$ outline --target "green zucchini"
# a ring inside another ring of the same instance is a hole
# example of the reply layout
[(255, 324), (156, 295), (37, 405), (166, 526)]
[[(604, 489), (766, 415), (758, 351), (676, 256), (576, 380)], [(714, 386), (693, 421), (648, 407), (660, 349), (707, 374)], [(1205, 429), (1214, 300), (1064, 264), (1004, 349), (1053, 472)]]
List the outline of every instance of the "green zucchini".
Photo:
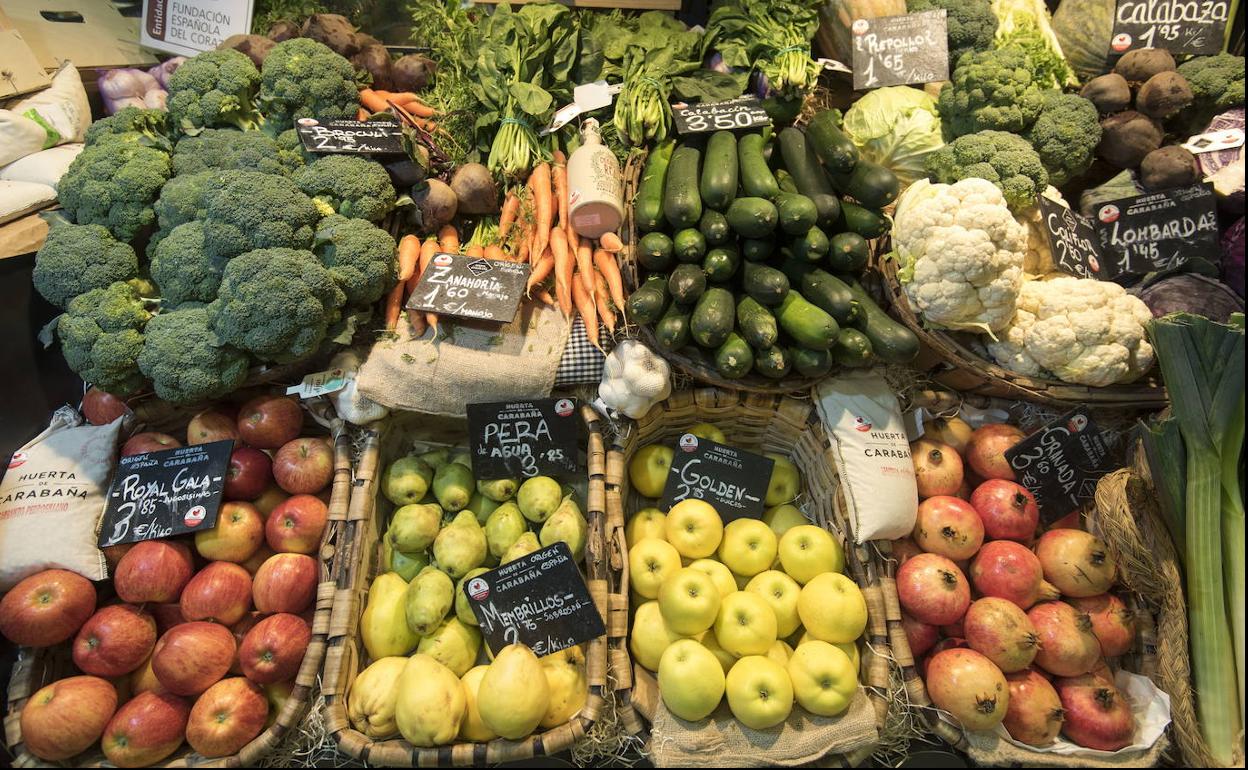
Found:
[(800, 345), (815, 350), (826, 350), (831, 348), (839, 332), (839, 327), (834, 318), (829, 314), (805, 299), (799, 292), (790, 290), (774, 313), (781, 328)]
[(721, 287), (711, 287), (704, 292), (694, 308), (690, 322), (690, 330), (693, 340), (699, 345), (705, 348), (717, 348), (724, 343), (733, 330), (735, 323), (735, 308), (731, 292)]
[(861, 158), (848, 174), (831, 174), (832, 183), (842, 194), (847, 195), (866, 208), (880, 209), (891, 203), (897, 198), (900, 188), (899, 181), (893, 172), (889, 169)]
[(763, 261), (770, 257), (774, 251), (775, 245), (773, 239), (741, 239), (740, 246), (742, 256), (746, 261), (753, 262), (758, 262)]
[(840, 202), (831, 185), (810, 144), (803, 133), (796, 128), (790, 127), (780, 131), (779, 142), (786, 169), (793, 177), (799, 192), (809, 198), (815, 203), (819, 215), (818, 224), (826, 227), (835, 223), (840, 215)]
[(765, 140), (761, 134), (748, 134), (741, 137), (737, 143), (737, 148), (740, 183), (745, 195), (751, 197), (758, 197), (770, 200), (775, 198), (780, 190), (776, 177), (772, 173), (764, 156)]
[(872, 359), (873, 347), (868, 337), (858, 330), (851, 328), (841, 331), (831, 351), (834, 361), (840, 365), (850, 367), (861, 367), (869, 365)]
[(715, 354), (716, 367), (720, 374), (728, 379), (738, 379), (748, 374), (753, 365), (754, 359), (753, 351), (744, 339), (736, 333), (730, 333), (725, 341), (718, 349)]
[(742, 267), (743, 271), (742, 287), (746, 294), (761, 304), (769, 307), (779, 305), (785, 298), (790, 289), (789, 279), (779, 270), (754, 262), (745, 262)]
[(737, 324), (741, 334), (749, 344), (755, 348), (769, 348), (776, 344), (779, 336), (778, 325), (771, 311), (749, 296), (739, 298), (737, 306)]
[(732, 238), (731, 230), (723, 213), (712, 209), (705, 209), (697, 227), (704, 237), (708, 246), (719, 246), (728, 243)]
[(817, 157), (831, 173), (849, 173), (859, 161), (859, 150), (840, 128), (842, 114), (837, 110), (826, 110), (816, 114), (806, 126), (806, 136)]
[(675, 149), (667, 170), (667, 177), (664, 189), (663, 212), (666, 219), (675, 231), (696, 226), (702, 214), (702, 203), (699, 192), (699, 170), (701, 154), (697, 148), (689, 145), (681, 145)]
[(880, 212), (874, 211), (848, 201), (842, 201), (839, 218), (836, 229), (841, 232), (853, 232), (867, 239), (879, 238), (889, 230), (889, 221)]
[(913, 361), (919, 353), (919, 340), (911, 330), (889, 317), (871, 298), (856, 280), (850, 280), (848, 285), (862, 312), (861, 318), (856, 322), (856, 327), (870, 342), (874, 354), (881, 359), (890, 363), (904, 364)]
[(737, 141), (735, 135), (729, 131), (716, 131), (708, 140), (702, 168), (699, 190), (705, 206), (715, 210), (724, 210), (731, 202), (736, 194), (738, 182), (738, 164)]
[(775, 230), (778, 220), (778, 212), (776, 206), (768, 200), (755, 197), (746, 197), (733, 200), (726, 213), (727, 220), (733, 231), (743, 238), (759, 239), (771, 235)]
[(670, 269), (674, 256), (674, 248), (672, 239), (666, 234), (661, 232), (649, 232), (639, 239), (637, 254), (637, 259), (641, 266), (652, 272), (660, 272)]
[(645, 325), (652, 324), (662, 316), (667, 305), (669, 297), (667, 275), (652, 275), (630, 295), (627, 301), (627, 313), (629, 320), (635, 323)]
[(821, 269), (813, 268), (805, 273), (795, 284), (799, 286), (803, 297), (833, 316), (841, 326), (851, 323), (857, 316), (853, 292), (845, 283), (835, 276)]
[(771, 379), (781, 380), (788, 374), (792, 367), (792, 361), (786, 349), (779, 344), (767, 349), (754, 349), (754, 370), (758, 373)]
[(646, 233), (656, 230), (663, 226), (664, 218), (663, 214), (664, 190), (669, 165), (675, 145), (675, 140), (665, 140), (657, 145), (647, 158), (634, 200), (634, 219), (639, 232)]
[(674, 302), (683, 305), (692, 305), (696, 303), (706, 289), (707, 284), (706, 277), (699, 264), (681, 264), (672, 270), (668, 282), (668, 289)]
[(790, 246), (793, 256), (811, 263), (818, 262), (828, 255), (831, 247), (828, 237), (820, 228), (812, 226), (799, 238), (794, 239)]
[(673, 239), (674, 256), (678, 262), (687, 263), (696, 263), (701, 261), (706, 254), (707, 248), (706, 240), (702, 233), (696, 228), (686, 228), (676, 233)]
[(800, 194), (782, 192), (776, 199), (776, 204), (779, 220), (779, 226), (782, 231), (791, 235), (803, 235), (814, 226), (818, 218), (818, 211), (813, 201), (805, 196)]
[(828, 266), (836, 273), (857, 275), (865, 268), (869, 260), (870, 248), (868, 241), (856, 232), (843, 232), (832, 236), (828, 258)]
[(670, 352), (678, 351), (687, 345), (690, 341), (691, 319), (691, 311), (674, 303), (654, 327), (656, 340), (661, 347)]
[(783, 169), (779, 169), (775, 171), (775, 176), (779, 184), (781, 192), (786, 192), (799, 195), (796, 183), (790, 173)]
[(823, 350), (817, 351), (795, 346), (788, 349), (792, 360), (794, 369), (803, 376), (813, 378), (823, 377), (831, 370), (833, 363), (833, 356), (829, 351)]
[(708, 251), (702, 265), (703, 270), (710, 282), (717, 283), (723, 283), (733, 279), (741, 263), (741, 258), (736, 248), (732, 246), (713, 247)]

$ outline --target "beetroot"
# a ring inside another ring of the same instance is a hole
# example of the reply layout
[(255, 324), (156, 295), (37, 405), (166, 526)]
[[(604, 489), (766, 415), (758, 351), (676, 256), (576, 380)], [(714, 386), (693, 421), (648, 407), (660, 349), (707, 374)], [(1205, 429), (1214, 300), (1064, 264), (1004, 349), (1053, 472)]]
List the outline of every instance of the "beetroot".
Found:
[(1065, 720), (1062, 731), (1071, 741), (1084, 747), (1103, 751), (1116, 751), (1130, 745), (1133, 741), (1135, 730), (1135, 720), (1128, 702), (1115, 687), (1094, 676), (1088, 676), (1060, 679), (1054, 683), (1065, 713)]
[(973, 650), (954, 648), (937, 653), (929, 662), (925, 684), (934, 705), (952, 715), (966, 730), (990, 730), (1003, 720), (1009, 707), (1010, 691), (1004, 675), (988, 658)]
[(1070, 597), (1090, 597), (1104, 593), (1112, 587), (1116, 573), (1116, 561), (1109, 555), (1107, 545), (1091, 533), (1073, 529), (1052, 529), (1045, 533), (1036, 544), (1035, 550), (1042, 567), (1045, 579), (1057, 587), (1063, 595)]
[(1038, 651), (1038, 638), (1034, 627), (1024, 611), (1012, 602), (1001, 598), (985, 597), (972, 603), (966, 614), (963, 625), (965, 636), (970, 647), (986, 656), (1005, 673), (1017, 672), (1030, 666)]
[(1016, 480), (1016, 475), (1005, 456), (1005, 452), (1021, 441), (1025, 436), (1022, 430), (1014, 426), (1003, 424), (991, 424), (982, 426), (974, 431), (967, 445), (965, 453), (967, 462), (978, 476), (985, 480), (997, 478), (1011, 480)]
[(1105, 657), (1115, 657), (1125, 654), (1132, 648), (1137, 631), (1134, 613), (1114, 594), (1103, 594), (1098, 596), (1071, 599), (1069, 603), (1077, 609), (1088, 614), (1092, 623), (1092, 630), (1100, 645), (1102, 653)]
[(991, 540), (1011, 540), (1029, 544), (1033, 541), (1039, 521), (1039, 511), (1035, 498), (1027, 489), (1012, 481), (1001, 479), (993, 479), (984, 482), (975, 489), (971, 496), (970, 502), (982, 521), (986, 537)]
[(976, 590), (981, 594), (1010, 600), (1025, 610), (1040, 601), (1058, 598), (1060, 594), (1055, 587), (1045, 581), (1040, 563), (1035, 554), (1021, 544), (1006, 540), (986, 542), (971, 563), (969, 572)]
[(951, 560), (938, 555), (925, 553), (911, 558), (898, 570), (896, 579), (901, 606), (916, 619), (929, 624), (938, 626), (953, 623), (962, 617), (970, 603), (970, 589), (964, 574)]
[(1059, 695), (1051, 683), (1035, 670), (1029, 668), (1006, 675), (1010, 693), (1010, 702), (1003, 724), (1014, 740), (1033, 746), (1041, 747), (1053, 744), (1063, 725), (1064, 713)]
[(1101, 651), (1099, 643), (1092, 631), (1092, 623), (1088, 615), (1061, 601), (1039, 603), (1027, 613), (1038, 637), (1040, 648), (1035, 657), (1035, 663), (1053, 675), (1061, 677), (1073, 677), (1092, 672), (1101, 661)]
[(915, 472), (918, 492), (920, 499), (941, 495), (954, 495), (960, 487), (963, 479), (963, 464), (961, 458), (952, 446), (926, 438), (911, 443), (911, 451)]
[(902, 624), (913, 657), (917, 658), (922, 656), (932, 648), (939, 639), (940, 633), (938, 627), (917, 620), (903, 611), (901, 615)]
[(981, 547), (984, 537), (984, 527), (979, 515), (970, 503), (949, 495), (938, 495), (922, 501), (918, 507), (913, 537), (916, 544), (926, 552), (934, 553), (955, 561), (972, 557)]

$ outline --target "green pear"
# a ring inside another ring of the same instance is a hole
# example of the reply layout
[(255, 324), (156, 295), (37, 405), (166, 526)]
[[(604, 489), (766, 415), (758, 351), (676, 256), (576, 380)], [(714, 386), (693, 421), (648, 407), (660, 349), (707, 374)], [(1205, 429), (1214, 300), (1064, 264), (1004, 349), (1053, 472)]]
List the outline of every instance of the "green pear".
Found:
[(466, 450), (456, 450), (450, 455), (449, 460), (450, 462), (462, 465), (470, 469), (472, 468), (471, 457), (470, 453)]
[(450, 524), (441, 530), (435, 540), (433, 546), (434, 559), (439, 568), (456, 580), (483, 563), (488, 549), (485, 532), (480, 526), (473, 512), (465, 510), (460, 512)]
[(454, 583), (447, 573), (433, 567), (426, 567), (409, 583), (405, 596), (405, 615), (409, 628), (418, 635), (424, 636), (433, 632), (453, 606)]
[(432, 487), (440, 505), (448, 512), (457, 512), (467, 507), (476, 486), (470, 469), (458, 463), (447, 463), (438, 469), (434, 475)]
[(383, 493), (393, 503), (399, 506), (416, 503), (424, 497), (434, 476), (433, 468), (416, 456), (410, 455), (401, 458), (390, 464), (384, 472), (382, 482)]
[(464, 587), (469, 580), (490, 570), (486, 567), (480, 567), (470, 571), (460, 579), (455, 589), (454, 609), (456, 617), (462, 622), (474, 627), (479, 625), (478, 621), (468, 600)]
[(576, 561), (583, 559), (587, 536), (587, 522), (573, 499), (569, 495), (563, 501), (558, 509), (543, 524), (539, 538), (541, 545), (547, 547), (559, 541), (566, 542)]
[(412, 554), (405, 553), (394, 548), (390, 542), (390, 538), (386, 535), (383, 539), (383, 565), (390, 571), (398, 573), (405, 582), (410, 582), (422, 570), (429, 565), (430, 558), (427, 552)]
[(516, 499), (519, 507), (525, 518), (537, 523), (544, 522), (560, 505), (564, 497), (560, 484), (550, 477), (538, 476), (527, 480), (520, 486)]
[(506, 502), (499, 506), (490, 516), (484, 528), (490, 553), (497, 557), (501, 557), (528, 529), (528, 522), (514, 502)]
[(500, 564), (506, 564), (510, 562), (523, 557), (540, 549), (541, 547), (536, 535), (531, 531), (527, 531), (513, 544), (501, 558)]
[(435, 470), (445, 464), (449, 461), (450, 450), (446, 448), (439, 449), (428, 451), (419, 455), (420, 459), (430, 466), (431, 468)]
[(517, 479), (508, 478), (504, 479), (484, 480), (477, 480), (477, 491), (490, 499), (500, 503), (511, 499), (515, 494), (519, 483)]
[(484, 527), (491, 513), (496, 510), (500, 503), (489, 498), (477, 491), (473, 495), (470, 500), (467, 508), (475, 513), (479, 523)]
[(483, 722), (501, 737), (517, 741), (531, 734), (538, 726), (548, 709), (550, 698), (549, 683), (538, 659), (528, 647), (520, 644), (511, 644), (501, 649), (487, 670), (478, 692), (478, 709)]
[(441, 623), (432, 633), (422, 638), (417, 646), (417, 653), (429, 655), (449, 668), (458, 676), (462, 677), (474, 664), (479, 653), (482, 639), (480, 631), (475, 627), (461, 622), (458, 617), (453, 615)]
[(441, 528), (442, 510), (438, 505), (411, 504), (398, 508), (392, 516), (388, 530), (388, 534), (396, 550), (408, 553), (418, 553), (429, 549)]

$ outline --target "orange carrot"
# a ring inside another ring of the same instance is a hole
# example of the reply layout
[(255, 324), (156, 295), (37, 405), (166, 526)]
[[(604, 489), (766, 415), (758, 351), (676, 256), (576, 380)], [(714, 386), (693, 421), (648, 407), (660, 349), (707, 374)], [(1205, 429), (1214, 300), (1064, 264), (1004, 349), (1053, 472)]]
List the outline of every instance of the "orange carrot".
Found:
[(453, 225), (448, 224), (440, 228), (437, 234), (438, 240), (438, 247), (443, 253), (457, 254), (460, 250), (460, 244), (457, 231)]
[[(541, 254), (549, 240), (552, 225), (553, 209), (551, 182), (551, 171), (548, 163), (543, 162), (537, 165), (532, 172), (530, 180), (533, 186), (535, 206), (535, 242), (530, 254)], [(566, 245), (566, 233), (564, 239)]]
[(488, 259), (495, 260), (503, 260), (505, 257), (502, 248), (499, 244), (490, 244), (485, 246), (483, 256)]
[(422, 336), (428, 327), (425, 313), (409, 309), (406, 313), (408, 321), (412, 331), (411, 332), (413, 338), (418, 338)]
[(554, 268), (555, 262), (553, 255), (548, 250), (532, 269), (526, 285), (526, 294), (531, 292), (534, 287), (542, 282), (550, 275)]
[(403, 302), (403, 295), (405, 286), (404, 282), (400, 281), (393, 288), (388, 295), (385, 310), (385, 329), (392, 331), (396, 328), (398, 320), (402, 310)]
[(588, 293), (592, 296), (594, 291), (594, 287), (592, 251), (591, 245), (587, 242), (578, 247), (576, 251), (576, 266), (582, 282)]
[(612, 308), (612, 302), (605, 279), (600, 272), (594, 271), (594, 296), (599, 314), (609, 331), (613, 331), (616, 324), (616, 316)]
[(569, 243), (569, 247), (574, 251), (580, 248), (580, 237), (573, 228), (569, 224), (564, 229)]
[(516, 262), (523, 263), (530, 262), (530, 252), (531, 242), (526, 236), (520, 240), (519, 246), (515, 253), (509, 259)]
[(389, 106), (385, 95), (370, 88), (362, 88), (359, 93), (359, 99), (363, 107), (374, 113), (387, 110)]
[(591, 293), (587, 292), (583, 284), (575, 281), (572, 286), (573, 301), (582, 319), (588, 340), (597, 348), (601, 350), (597, 312), (592, 297)]
[(403, 109), (410, 113), (414, 116), (420, 118), (428, 119), (432, 118), (436, 115), (436, 111), (431, 107), (418, 100), (404, 102), (394, 101), (400, 104)]
[(623, 249), (623, 244), (618, 235), (612, 232), (608, 232), (601, 236), (599, 240), (602, 249), (612, 254), (617, 253)]
[(409, 234), (404, 236), (398, 244), (398, 261), (399, 265), (398, 280), (404, 282), (411, 277), (417, 266), (419, 258), (420, 248), (419, 239), (414, 235)]
[(622, 285), (622, 278), (619, 266), (614, 256), (602, 249), (597, 249), (593, 256), (594, 264), (603, 276), (605, 280), (615, 307), (622, 312), (625, 305), (625, 300)]
[(553, 158), (553, 185), (556, 198), (555, 202), (558, 207), (558, 222), (561, 227), (567, 228), (570, 224), (569, 220), (568, 183), (566, 160), (564, 154), (556, 149), (552, 154)]
[(543, 289), (536, 294), (537, 299), (547, 306), (553, 306), (557, 303), (548, 290)]
[(415, 290), (421, 276), (427, 268), (434, 255), (438, 250), (438, 245), (436, 240), (429, 237), (421, 246), (417, 269), (412, 274), (407, 283), (407, 291), (410, 293)]
[(509, 190), (506, 196), (500, 212), (498, 227), (498, 238), (500, 242), (505, 242), (512, 226), (518, 216), (520, 208), (520, 199), (514, 190)]
[(468, 256), (477, 257), (484, 257), (484, 247), (479, 244), (470, 244), (465, 250), (465, 254)]
[(549, 231), (551, 239), (551, 250), (554, 256), (555, 287), (560, 306), (565, 315), (570, 317), (573, 305), (572, 287), (574, 282), (575, 259), (568, 249), (566, 241), (566, 234), (561, 230), (553, 229)]
[(367, 120), (371, 117), (371, 113), (367, 109), (360, 107), (357, 111), (357, 120), (362, 122)]

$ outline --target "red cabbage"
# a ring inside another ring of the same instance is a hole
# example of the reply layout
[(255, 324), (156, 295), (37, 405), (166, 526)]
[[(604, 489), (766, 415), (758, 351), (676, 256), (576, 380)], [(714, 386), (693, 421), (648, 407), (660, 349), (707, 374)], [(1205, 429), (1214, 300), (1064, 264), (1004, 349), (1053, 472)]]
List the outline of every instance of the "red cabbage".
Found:
[[(1203, 177), (1213, 182), (1220, 201), (1227, 210), (1241, 214), (1244, 210), (1245, 194), (1244, 165), (1244, 145), (1237, 148), (1196, 154), (1197, 161)], [(1245, 130), (1245, 111), (1242, 106), (1217, 114), (1203, 133), (1234, 128)]]
[(1240, 297), (1245, 297), (1245, 219), (1242, 217), (1226, 230), (1221, 239), (1222, 255), (1222, 269), (1223, 281), (1237, 292)]
[(1173, 312), (1185, 312), (1199, 314), (1224, 324), (1232, 313), (1244, 311), (1243, 299), (1224, 284), (1209, 277), (1192, 273), (1181, 273), (1168, 276), (1151, 284), (1139, 292), (1140, 299), (1148, 306), (1154, 317), (1159, 318)]

